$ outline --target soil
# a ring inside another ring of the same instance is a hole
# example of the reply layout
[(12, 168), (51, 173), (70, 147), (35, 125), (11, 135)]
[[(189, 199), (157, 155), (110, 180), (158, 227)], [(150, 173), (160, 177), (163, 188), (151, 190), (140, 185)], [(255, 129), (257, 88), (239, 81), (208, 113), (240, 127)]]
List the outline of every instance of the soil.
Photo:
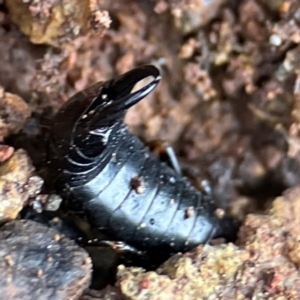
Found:
[[(47, 134), (53, 116), (60, 106), (75, 93), (98, 81), (107, 80), (142, 64), (153, 64), (161, 70), (162, 79), (155, 91), (128, 111), (125, 120), (131, 131), (144, 141), (161, 140), (173, 147), (184, 172), (192, 175), (194, 184), (202, 183), (205, 178), (210, 184), (218, 207), (238, 219), (248, 228), (249, 216), (268, 213), (273, 201), (288, 188), (295, 189), (300, 181), (300, 62), (300, 3), (296, 0), (245, 0), (239, 1), (217, 0), (145, 0), (141, 1), (129, 0), (116, 1), (94, 0), (25, 0), (0, 0), (0, 143), (0, 167), (11, 159), (17, 160), (16, 151), (27, 150), (26, 171), (18, 169), (23, 180), (19, 186), (14, 182), (15, 197), (8, 197), (8, 192), (4, 189), (0, 196), (2, 201), (17, 201), (17, 205), (8, 216), (2, 216), (4, 221), (17, 218), (22, 207), (33, 203), (41, 185), (40, 176), (44, 178)], [(27, 182), (34, 175), (36, 184), (34, 193), (27, 189)], [(97, 292), (89, 292), (85, 299), (97, 299)], [(280, 275), (275, 269), (271, 282)], [(261, 292), (260, 288), (255, 289), (253, 284), (251, 293)], [(287, 218), (296, 219), (300, 216), (293, 214)], [(7, 177), (3, 177), (3, 184), (7, 184)], [(31, 161), (36, 169), (33, 175)], [(288, 271), (279, 276), (289, 276)]]

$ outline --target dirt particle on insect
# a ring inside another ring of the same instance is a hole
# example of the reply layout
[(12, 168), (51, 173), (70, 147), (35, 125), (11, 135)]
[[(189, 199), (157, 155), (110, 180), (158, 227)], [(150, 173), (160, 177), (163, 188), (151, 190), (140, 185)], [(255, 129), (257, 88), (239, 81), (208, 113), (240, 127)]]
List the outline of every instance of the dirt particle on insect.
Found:
[(187, 219), (193, 217), (195, 212), (194, 209), (194, 207), (192, 206), (190, 206), (186, 209), (185, 214), (185, 218)]
[(54, 238), (54, 241), (58, 242), (61, 238), (62, 237), (58, 234), (55, 234), (53, 240)]
[(12, 266), (14, 263), (14, 261), (12, 257), (10, 256), (12, 255), (6, 255), (5, 258), (5, 260), (9, 266)]
[(216, 208), (218, 209), (215, 209), (214, 213), (215, 215), (218, 219), (222, 219), (225, 215), (225, 213), (224, 209), (220, 208)]
[(137, 176), (136, 176), (132, 178), (130, 182), (131, 187), (134, 189), (137, 194), (142, 194), (144, 190), (144, 183), (141, 177)]
[(43, 273), (43, 270), (41, 269), (40, 268), (37, 272), (37, 277), (42, 277)]

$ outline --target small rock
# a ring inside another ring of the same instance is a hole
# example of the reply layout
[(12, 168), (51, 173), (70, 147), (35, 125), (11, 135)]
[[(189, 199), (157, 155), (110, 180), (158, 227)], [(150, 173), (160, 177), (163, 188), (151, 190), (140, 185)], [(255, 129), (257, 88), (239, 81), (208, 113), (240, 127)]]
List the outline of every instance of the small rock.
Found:
[(89, 285), (91, 277), (91, 262), (86, 252), (69, 239), (60, 235), (57, 231), (46, 227), (38, 223), (27, 220), (19, 220), (5, 224), (0, 232), (0, 269), (2, 275), (0, 281), (1, 299), (44, 300), (50, 300), (77, 299)]
[(0, 141), (3, 141), (4, 138), (9, 135), (18, 133), (23, 127), (25, 122), (29, 117), (31, 113), (31, 111), (28, 105), (22, 98), (17, 95), (5, 92), (3, 88), (0, 85)]
[[(0, 162), (0, 222), (15, 219), (30, 197), (37, 195), (40, 191), (43, 184), (43, 180), (34, 174), (34, 167), (33, 167), (30, 159), (24, 150), (19, 149), (8, 159), (3, 162)], [(6, 146), (6, 157), (11, 152), (10, 147)]]
[(31, 42), (37, 44), (48, 44), (58, 46), (72, 42), (76, 38), (85, 33), (91, 28), (98, 33), (103, 33), (110, 25), (111, 21), (107, 11), (101, 11), (97, 4), (97, 2), (92, 0), (68, 0), (62, 2), (58, 0), (41, 2), (37, 1), (8, 0), (6, 3), (11, 18), (20, 28), (23, 33), (29, 36)]
[(218, 13), (220, 9), (225, 2), (224, 0), (194, 0), (190, 1), (181, 1), (177, 4), (174, 3), (171, 10), (174, 18), (175, 26), (184, 34), (189, 34), (210, 22)]

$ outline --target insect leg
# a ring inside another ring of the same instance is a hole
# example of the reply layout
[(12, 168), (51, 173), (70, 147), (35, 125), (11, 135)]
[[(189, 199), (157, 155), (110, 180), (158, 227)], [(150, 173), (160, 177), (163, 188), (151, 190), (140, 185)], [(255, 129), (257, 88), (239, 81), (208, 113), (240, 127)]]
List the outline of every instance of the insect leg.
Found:
[(169, 146), (166, 147), (166, 152), (169, 158), (171, 164), (173, 168), (179, 176), (180, 174), (181, 176), (181, 169), (179, 163), (179, 162), (176, 155), (174, 150), (173, 147)]
[(160, 159), (162, 161), (166, 161), (170, 167), (172, 167), (178, 175), (182, 175), (182, 173), (180, 165), (177, 157), (173, 148), (166, 142), (159, 140), (154, 140), (149, 142), (145, 144), (149, 147), (150, 151), (157, 155)]

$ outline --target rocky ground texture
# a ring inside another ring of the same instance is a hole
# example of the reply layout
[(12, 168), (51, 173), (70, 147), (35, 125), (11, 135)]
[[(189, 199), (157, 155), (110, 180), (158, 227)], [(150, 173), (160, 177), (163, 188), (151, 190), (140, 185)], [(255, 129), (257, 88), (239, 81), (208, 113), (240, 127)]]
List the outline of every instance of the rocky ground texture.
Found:
[[(116, 1), (94, 0), (0, 0), (0, 265), (3, 275), (0, 286), (2, 299), (41, 299), (225, 299), (300, 299), (299, 270), (300, 158), (300, 3), (296, 0), (189, 0), (123, 0)], [(59, 197), (50, 197), (42, 190), (48, 128), (55, 112), (70, 96), (95, 82), (108, 79), (142, 64), (154, 64), (160, 68), (163, 80), (154, 92), (128, 112), (126, 121), (132, 131), (146, 141), (160, 138), (173, 146), (183, 168), (193, 174), (197, 185), (204, 177), (211, 183), (218, 206), (242, 222), (237, 241), (233, 245), (215, 241), (209, 245), (202, 245), (188, 253), (175, 255), (155, 271), (148, 272), (137, 265), (131, 267), (119, 266), (116, 273), (105, 282), (106, 270), (100, 268), (101, 285), (96, 277), (91, 281), (91, 269), (111, 262), (115, 269), (118, 264), (114, 255), (105, 251), (93, 257), (93, 250), (80, 248), (73, 240), (78, 231), (68, 225), (71, 220), (63, 221), (53, 213), (61, 203)], [(37, 214), (31, 212), (31, 221), (24, 219), (32, 207)], [(45, 210), (48, 216), (38, 215)]]

